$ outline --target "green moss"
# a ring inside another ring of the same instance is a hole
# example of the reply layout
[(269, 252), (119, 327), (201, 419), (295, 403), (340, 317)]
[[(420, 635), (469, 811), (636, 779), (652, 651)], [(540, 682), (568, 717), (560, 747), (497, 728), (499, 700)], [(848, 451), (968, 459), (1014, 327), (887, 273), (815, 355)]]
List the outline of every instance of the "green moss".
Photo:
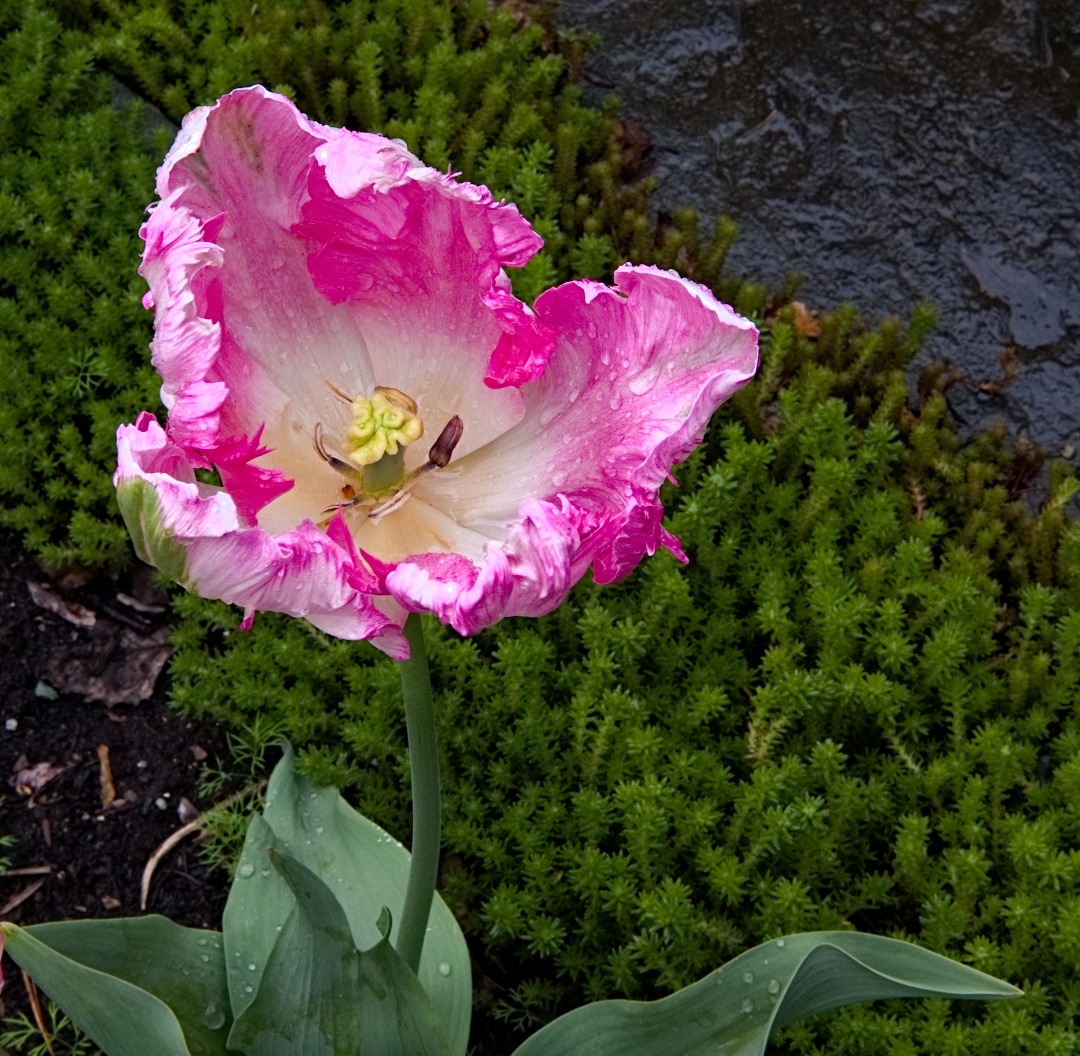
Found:
[[(989, 436), (963, 448), (946, 424), (940, 381), (928, 376), (917, 415), (894, 397), (930, 316), (920, 308), (906, 330), (892, 322), (868, 332), (847, 308), (823, 320), (819, 340), (798, 336), (794, 309), (772, 307), (762, 376), (719, 416), (705, 445), (677, 472), (682, 486), (664, 495), (691, 563), (660, 554), (615, 587), (579, 584), (567, 605), (542, 620), (508, 620), (470, 641), (428, 623), (441, 732), (446, 799), (443, 889), (481, 953), (482, 968), (508, 991), (480, 990), (481, 1009), (525, 1030), (580, 1001), (616, 995), (655, 996), (683, 986), (751, 944), (787, 931), (851, 927), (910, 938), (1026, 987), (1022, 1002), (985, 1009), (926, 1004), (850, 1010), (786, 1032), (788, 1052), (1072, 1052), (1072, 1004), (1080, 952), (1077, 855), (1080, 758), (1080, 530), (1062, 515), (1077, 482), (1059, 466), (1039, 514), (1030, 514), (1021, 497), (1036, 463)], [(345, 786), (358, 806), (404, 839), (409, 832), (407, 759), (397, 671), (369, 646), (332, 640), (297, 622), (268, 615), (239, 635), (235, 611), (190, 597), (179, 599), (173, 699), (185, 713), (214, 716), (234, 728), (270, 719), (299, 746), (303, 767), (317, 779)]]
[(56, 564), (77, 560), (111, 568), (130, 560), (130, 542), (120, 520), (110, 474), (115, 466), (115, 428), (143, 408), (156, 408), (159, 381), (148, 362), (150, 318), (139, 302), (145, 286), (136, 273), (140, 244), (137, 231), (153, 186), (154, 160), (144, 152), (137, 106), (122, 114), (108, 104), (109, 80), (93, 68), (92, 51), (81, 36), (63, 30), (53, 14), (33, 7), (8, 4), (0, 15), (0, 350), (0, 467), (1, 523), (22, 531), (28, 546)]

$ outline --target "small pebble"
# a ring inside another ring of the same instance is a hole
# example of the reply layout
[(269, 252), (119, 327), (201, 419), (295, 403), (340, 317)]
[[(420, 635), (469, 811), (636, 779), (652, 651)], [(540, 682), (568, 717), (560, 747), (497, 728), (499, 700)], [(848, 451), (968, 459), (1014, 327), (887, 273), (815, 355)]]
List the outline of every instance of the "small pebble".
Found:
[(158, 797), (154, 802), (155, 806), (160, 810), (164, 811), (168, 806), (167, 800), (162, 797)]
[(59, 695), (58, 692), (45, 681), (39, 679), (34, 691), (36, 697), (48, 700), (57, 700)]
[(10, 718), (5, 721), (4, 725), (6, 730), (10, 732), (15, 731), (18, 727), (18, 720), (14, 718)]

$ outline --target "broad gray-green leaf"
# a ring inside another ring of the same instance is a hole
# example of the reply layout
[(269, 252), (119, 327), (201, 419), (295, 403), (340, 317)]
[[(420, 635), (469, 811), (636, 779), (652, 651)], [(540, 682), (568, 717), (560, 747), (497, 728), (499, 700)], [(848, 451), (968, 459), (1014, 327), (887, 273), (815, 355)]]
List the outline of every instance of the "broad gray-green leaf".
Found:
[(242, 1050), (247, 1056), (356, 1056), (361, 1050), (360, 956), (354, 945), (345, 914), (328, 889), (311, 872), (285, 854), (272, 854), (271, 860), (284, 877), (294, 897), (294, 905), (272, 949), (253, 1000), (238, 1015), (228, 1039), (229, 1048)]
[(191, 1056), (179, 1022), (169, 1007), (157, 997), (129, 982), (85, 966), (59, 953), (24, 930), (5, 922), (2, 927), (8, 953), (87, 1036), (108, 1056)]
[[(225, 913), (224, 930), (230, 991), (235, 1015), (250, 1001), (277, 935), (292, 906), (292, 897), (283, 881), (269, 867), (265, 849), (272, 843), (288, 852), (325, 882), (345, 910), (356, 946), (362, 950), (373, 948), (382, 938), (376, 925), (382, 906), (388, 907), (395, 921), (401, 914), (411, 858), (407, 850), (387, 833), (348, 805), (335, 789), (317, 789), (310, 781), (294, 772), (292, 749), (285, 745), (285, 754), (269, 780), (264, 816), (272, 835), (252, 822)], [(437, 894), (433, 902), (418, 978), (438, 1011), (452, 1056), (465, 1056), (472, 1006), (471, 969), (467, 947), (456, 919)]]
[(237, 1018), (254, 998), (261, 976), (279, 935), (295, 904), (295, 899), (288, 886), (271, 864), (268, 851), (274, 844), (274, 834), (261, 815), (255, 815), (250, 820), (240, 861), (223, 914), (223, 937), (229, 993), (233, 1017)]
[(385, 938), (371, 952), (357, 952), (345, 913), (327, 886), (316, 875), (288, 855), (271, 850), (271, 860), (288, 885), (296, 901), (269, 958), (254, 999), (237, 1019), (227, 1043), (249, 1056), (447, 1056), (446, 1042), (433, 1003)]
[(122, 979), (157, 997), (167, 1005), (179, 1020), (191, 1056), (226, 1056), (225, 1042), (231, 1021), (220, 933), (182, 927), (162, 916), (152, 915), (144, 917), (47, 923), (26, 928), (26, 932), (60, 954), (84, 966)]
[(850, 1004), (895, 997), (938, 997), (991, 1000), (1019, 996), (1017, 989), (967, 966), (898, 940), (851, 932), (815, 932), (789, 936), (755, 947), (691, 986), (656, 1002), (606, 1001), (578, 1008), (548, 1025), (515, 1050), (514, 1056), (707, 1056), (762, 1056), (771, 1031), (802, 1018)]
[(374, 947), (361, 954), (362, 993), (361, 1016), (363, 1035), (363, 1056), (448, 1056), (449, 1050), (436, 1008), (416, 977), (400, 958), (387, 936)]

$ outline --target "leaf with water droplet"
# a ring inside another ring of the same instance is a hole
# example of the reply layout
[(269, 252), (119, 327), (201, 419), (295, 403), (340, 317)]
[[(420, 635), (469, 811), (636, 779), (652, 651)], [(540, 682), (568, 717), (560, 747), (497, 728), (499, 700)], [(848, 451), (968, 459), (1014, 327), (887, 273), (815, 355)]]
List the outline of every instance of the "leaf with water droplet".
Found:
[(408, 1054), (412, 1056), (449, 1056), (435, 1007), (411, 971), (401, 961), (385, 937), (374, 949), (362, 953), (355, 948), (346, 914), (329, 888), (310, 870), (286, 854), (272, 850), (271, 859), (292, 892), (296, 903), (273, 947), (253, 999), (235, 1021), (227, 1045), (250, 1056), (355, 1056), (359, 1052)]
[[(106, 975), (140, 990), (166, 1007), (179, 1025), (191, 1056), (226, 1056), (224, 1035), (215, 1034), (202, 1013), (210, 1004), (220, 1009), (229, 1009), (223, 954), (219, 946), (207, 945), (218, 933), (184, 928), (156, 914), (143, 917), (62, 922), (39, 925), (27, 929), (27, 933), (98, 980)], [(133, 1002), (98, 995), (110, 1018), (105, 1029), (124, 1032), (136, 1040), (134, 1053), (171, 1053), (163, 1041), (160, 1051), (150, 1039), (153, 1035), (152, 1026), (140, 1020), (125, 1020), (144, 998)], [(94, 984), (76, 980), (77, 993), (68, 996), (61, 980), (52, 980), (48, 993), (78, 1024), (78, 1002), (95, 993)], [(125, 1050), (108, 1045), (83, 1026), (103, 1051), (120, 1056)], [(46, 979), (35, 974), (44, 988)]]
[[(730, 1056), (763, 1056), (771, 1031), (802, 1018), (849, 1004), (894, 997), (940, 997), (989, 1000), (1018, 996), (1017, 989), (967, 966), (898, 940), (850, 932), (822, 932), (788, 936), (748, 951), (705, 978), (664, 999), (652, 1002), (605, 1001), (578, 1008), (544, 1027), (516, 1050), (513, 1056), (713, 1056), (719, 1050)], [(754, 980), (769, 977), (765, 986)], [(768, 953), (769, 971), (763, 971)]]
[[(251, 822), (242, 861), (267, 862), (266, 847), (292, 848), (289, 853), (332, 888), (347, 917), (356, 947), (368, 950), (383, 939), (375, 923), (382, 906), (387, 906), (396, 922), (400, 918), (409, 871), (410, 855), (402, 845), (348, 805), (335, 789), (316, 790), (309, 780), (294, 771), (292, 749), (283, 743), (283, 755), (267, 786), (265, 814)], [(468, 950), (457, 921), (439, 895), (434, 896), (418, 977), (436, 1005), (453, 1056), (464, 1056), (467, 1050), (472, 1006), (471, 973)], [(225, 914), (226, 943), (229, 950), (243, 950), (243, 958), (235, 961), (229, 953), (231, 996), (238, 1011), (252, 999), (245, 989), (252, 976), (242, 966), (250, 961), (263, 966), (292, 906), (293, 897), (275, 869), (265, 880), (258, 875), (232, 886)], [(453, 967), (449, 979), (438, 974), (438, 965), (445, 961)], [(306, 842), (320, 828), (325, 831), (310, 847)]]

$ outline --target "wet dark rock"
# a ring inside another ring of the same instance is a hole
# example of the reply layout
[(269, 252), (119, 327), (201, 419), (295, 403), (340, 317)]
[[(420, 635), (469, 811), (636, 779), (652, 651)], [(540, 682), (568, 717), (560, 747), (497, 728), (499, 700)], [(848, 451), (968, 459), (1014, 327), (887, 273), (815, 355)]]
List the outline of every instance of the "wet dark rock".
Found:
[(614, 90), (622, 97), (624, 115), (641, 123), (653, 139), (653, 173), (664, 180), (653, 202), (659, 211), (693, 203), (708, 227), (719, 212), (734, 216), (744, 231), (729, 258), (729, 267), (778, 286), (792, 269), (806, 277), (799, 296), (817, 310), (851, 299), (872, 322), (928, 299), (938, 304), (942, 317), (917, 366), (941, 358), (976, 383), (998, 376), (1001, 348), (1014, 345), (1022, 366), (1016, 382), (998, 393), (979, 391), (976, 384), (953, 387), (949, 395), (966, 432), (985, 427), (1001, 416), (1052, 449), (1080, 441), (1080, 8), (1066, 0), (889, 0), (869, 6), (854, 0), (713, 0), (692, 5), (658, 4), (651, 0), (561, 0), (562, 23), (599, 33), (602, 45), (585, 67), (586, 95), (595, 103)]

